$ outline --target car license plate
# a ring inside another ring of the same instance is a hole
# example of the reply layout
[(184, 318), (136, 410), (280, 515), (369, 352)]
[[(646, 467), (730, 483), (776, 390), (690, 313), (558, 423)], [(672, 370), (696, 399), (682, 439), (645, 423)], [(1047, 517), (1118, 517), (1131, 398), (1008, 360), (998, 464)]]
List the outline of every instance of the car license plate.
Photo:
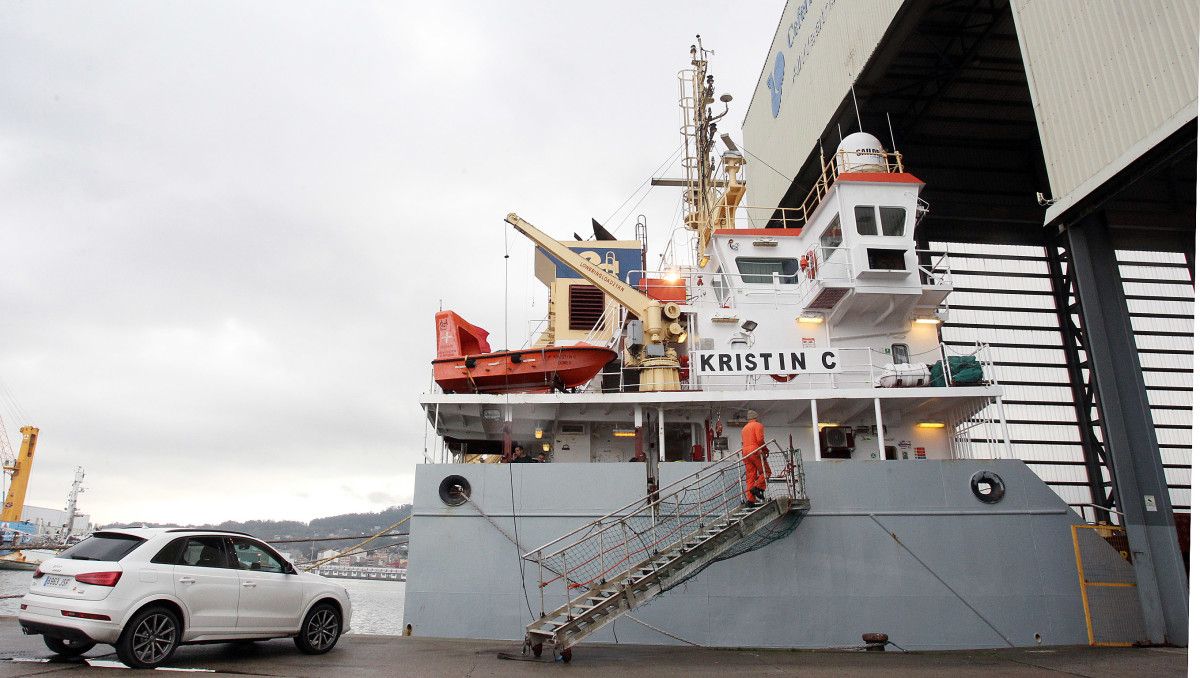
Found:
[(51, 587), (56, 588), (66, 588), (73, 577), (63, 576), (45, 575), (43, 586), (49, 588)]

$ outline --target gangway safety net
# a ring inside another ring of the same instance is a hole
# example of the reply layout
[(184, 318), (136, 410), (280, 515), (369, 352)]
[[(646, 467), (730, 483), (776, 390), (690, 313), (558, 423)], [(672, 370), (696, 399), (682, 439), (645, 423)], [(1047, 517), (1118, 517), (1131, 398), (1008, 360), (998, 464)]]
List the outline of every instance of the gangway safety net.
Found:
[[(784, 448), (774, 439), (750, 453), (734, 453), (621, 508), (586, 524), (522, 556), (526, 560), (536, 565), (539, 576), (539, 598), (543, 616), (548, 605), (556, 607), (610, 582), (623, 580), (660, 554), (674, 550), (707, 527), (729, 519), (748, 499), (746, 491), (747, 459), (752, 466), (761, 461), (765, 484), (759, 503), (785, 498), (793, 501), (806, 499), (802, 460), (797, 450)], [(746, 552), (787, 535), (795, 525), (794, 520), (790, 526), (784, 525), (749, 536), (713, 562)]]

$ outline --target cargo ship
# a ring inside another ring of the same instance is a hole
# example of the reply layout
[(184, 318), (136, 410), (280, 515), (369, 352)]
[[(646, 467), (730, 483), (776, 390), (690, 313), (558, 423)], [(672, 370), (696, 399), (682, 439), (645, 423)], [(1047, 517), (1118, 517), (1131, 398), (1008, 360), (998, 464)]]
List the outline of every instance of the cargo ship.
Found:
[[(438, 314), (432, 389), (419, 400), (446, 461), (417, 466), (404, 620), (414, 636), (512, 640), (528, 656), (569, 659), (579, 643), (693, 644), (716, 647), (825, 648), (872, 645), (924, 650), (1083, 644), (1096, 639), (1082, 594), (1081, 552), (1115, 578), (1133, 580), (1129, 563), (1094, 530), (1078, 530), (1081, 518), (1012, 453), (997, 372), (984, 342), (965, 350), (939, 340), (954, 285), (947, 253), (918, 247), (915, 232), (931, 205), (921, 199), (921, 173), (867, 132), (850, 133), (822, 159), (822, 173), (799, 208), (745, 206), (744, 153), (718, 126), (731, 98), (716, 95), (707, 52), (698, 42), (679, 76), (683, 178), (660, 182), (681, 187), (690, 261), (661, 270), (646, 269), (646, 235), (620, 241), (597, 224), (594, 239), (557, 240), (513, 212), (504, 220), (536, 246), (534, 274), (548, 287), (548, 319), (523, 350), (492, 352), (484, 332), (453, 311)], [(1107, 588), (1106, 605), (1137, 611), (1132, 587)]]

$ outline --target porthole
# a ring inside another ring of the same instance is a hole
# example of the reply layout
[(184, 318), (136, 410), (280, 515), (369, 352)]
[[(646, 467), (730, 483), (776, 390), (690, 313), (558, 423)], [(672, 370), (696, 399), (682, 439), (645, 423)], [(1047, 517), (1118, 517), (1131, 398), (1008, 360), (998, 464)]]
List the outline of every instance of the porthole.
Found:
[(471, 493), (471, 488), (469, 483), (464, 477), (457, 475), (450, 475), (443, 479), (440, 484), (438, 490), (440, 498), (446, 505), (453, 506), (459, 506), (466, 503)]
[(991, 471), (983, 470), (974, 474), (970, 480), (971, 488), (976, 498), (985, 503), (997, 503), (1004, 497), (1005, 491), (1004, 483), (1000, 476)]

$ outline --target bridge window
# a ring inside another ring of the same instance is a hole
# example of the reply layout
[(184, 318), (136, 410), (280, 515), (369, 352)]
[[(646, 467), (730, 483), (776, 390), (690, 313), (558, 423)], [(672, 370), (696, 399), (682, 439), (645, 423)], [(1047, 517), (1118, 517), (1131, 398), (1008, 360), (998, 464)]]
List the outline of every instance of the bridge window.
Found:
[(718, 266), (712, 279), (712, 286), (718, 305), (724, 305), (726, 301), (729, 287), (724, 278), (724, 272)]
[(842, 229), (840, 223), (840, 217), (835, 215), (832, 221), (822, 234), (820, 238), (820, 244), (822, 251), (822, 261), (827, 260), (831, 257), (838, 247), (842, 246), (843, 238)]
[(861, 235), (878, 235), (878, 227), (876, 221), (875, 210), (874, 206), (856, 206), (854, 210), (857, 227), (857, 232)]
[(781, 283), (788, 284), (798, 284), (798, 260), (793, 258), (760, 258), (738, 257), (735, 261), (740, 273), (743, 282), (760, 284), (773, 282), (773, 274), (779, 274)]
[(887, 207), (879, 206), (880, 219), (884, 236), (903, 236), (905, 226), (906, 210), (901, 207)]

